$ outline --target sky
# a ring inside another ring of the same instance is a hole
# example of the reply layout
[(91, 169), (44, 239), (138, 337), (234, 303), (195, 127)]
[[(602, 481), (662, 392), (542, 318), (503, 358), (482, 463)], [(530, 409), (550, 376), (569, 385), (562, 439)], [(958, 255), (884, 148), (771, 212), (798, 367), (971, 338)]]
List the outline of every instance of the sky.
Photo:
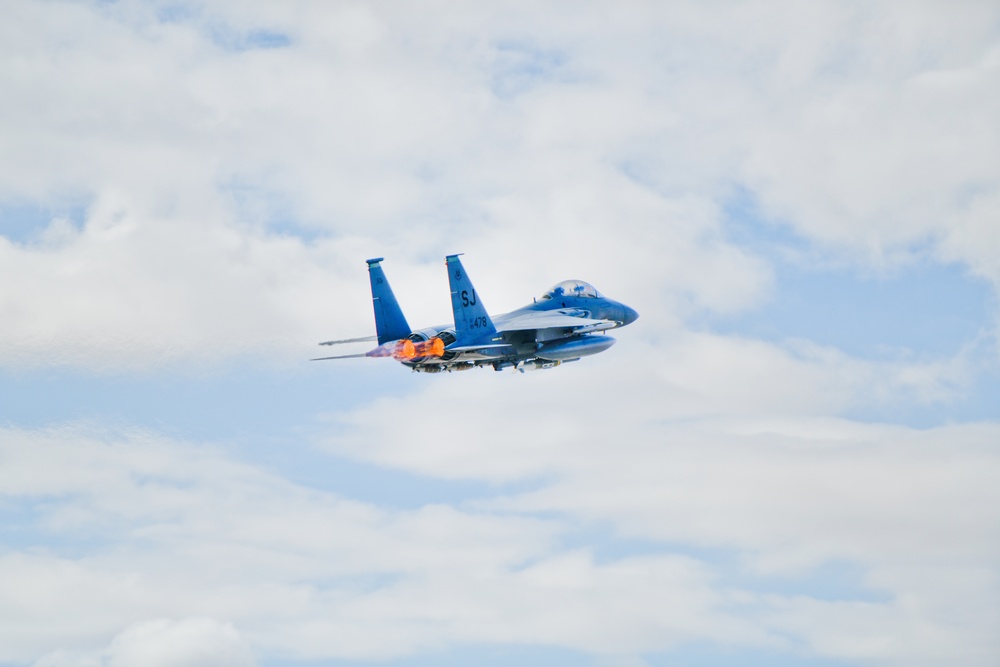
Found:
[[(0, 30), (0, 665), (24, 667), (229, 667), (537, 665), (612, 667), (996, 665), (1000, 657), (1000, 9), (995, 2), (428, 2), (9, 0)], [(582, 279), (641, 313), (608, 352), (551, 370), (418, 375), (387, 358), (313, 363), (319, 341), (374, 334), (365, 258), (386, 257), (383, 265), (411, 325), (431, 326), (451, 321), (443, 256), (459, 251), (490, 313), (514, 310), (562, 279)]]

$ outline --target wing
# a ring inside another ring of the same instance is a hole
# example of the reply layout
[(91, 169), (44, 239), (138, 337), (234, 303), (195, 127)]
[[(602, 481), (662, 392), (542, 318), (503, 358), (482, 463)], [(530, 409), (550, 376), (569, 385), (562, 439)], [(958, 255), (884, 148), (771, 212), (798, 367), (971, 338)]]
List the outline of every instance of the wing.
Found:
[(519, 314), (495, 323), (499, 332), (532, 330), (553, 328), (566, 329), (578, 329), (582, 331), (598, 331), (615, 327), (617, 323), (612, 321), (596, 319), (571, 315), (563, 311), (554, 311), (531, 312)]

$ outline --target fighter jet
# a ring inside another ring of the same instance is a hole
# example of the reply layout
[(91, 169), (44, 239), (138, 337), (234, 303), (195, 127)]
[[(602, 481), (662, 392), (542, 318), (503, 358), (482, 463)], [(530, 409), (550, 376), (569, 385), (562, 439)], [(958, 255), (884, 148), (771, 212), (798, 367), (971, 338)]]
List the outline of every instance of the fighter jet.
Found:
[(379, 346), (365, 353), (317, 358), (323, 360), (368, 357), (390, 357), (417, 372), (434, 373), (466, 370), (476, 367), (491, 367), (498, 371), (508, 368), (520, 371), (550, 368), (607, 350), (616, 342), (606, 331), (633, 323), (639, 315), (634, 309), (603, 296), (591, 285), (578, 279), (560, 282), (531, 304), (502, 315), (490, 317), (456, 253), (446, 257), (455, 325), (444, 325), (413, 331), (402, 312), (381, 266), (382, 258), (366, 259), (369, 271), (377, 336), (328, 341), (320, 345), (333, 345), (377, 340)]

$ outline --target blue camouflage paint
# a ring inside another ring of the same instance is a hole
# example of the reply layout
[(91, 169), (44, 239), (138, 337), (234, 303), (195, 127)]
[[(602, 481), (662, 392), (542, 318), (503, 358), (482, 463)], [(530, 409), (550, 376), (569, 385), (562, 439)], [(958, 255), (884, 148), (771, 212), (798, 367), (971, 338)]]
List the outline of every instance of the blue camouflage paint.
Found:
[[(454, 326), (435, 326), (415, 331), (411, 330), (381, 268), (382, 257), (368, 260), (377, 338), (380, 347), (368, 353), (321, 358), (317, 360), (370, 356), (392, 356), (415, 371), (433, 373), (489, 366), (497, 370), (511, 367), (521, 370), (549, 368), (608, 350), (616, 341), (604, 333), (608, 330), (628, 325), (638, 319), (638, 313), (629, 306), (605, 297), (590, 284), (579, 280), (567, 280), (556, 285), (531, 304), (517, 310), (495, 317), (490, 316), (457, 254), (446, 256)], [(324, 345), (359, 341), (358, 338), (328, 342)]]

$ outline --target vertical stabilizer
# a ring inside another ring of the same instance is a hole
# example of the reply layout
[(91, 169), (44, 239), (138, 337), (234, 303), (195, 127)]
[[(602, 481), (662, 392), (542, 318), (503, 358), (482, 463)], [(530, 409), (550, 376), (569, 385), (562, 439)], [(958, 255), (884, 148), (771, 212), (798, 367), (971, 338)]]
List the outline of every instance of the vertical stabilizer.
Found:
[(390, 341), (403, 339), (410, 334), (411, 330), (404, 316), (380, 265), (383, 258), (367, 259), (370, 277), (373, 305), (378, 341), (380, 345)]
[(489, 337), (496, 334), (496, 329), (464, 269), (457, 255), (450, 255), (446, 258), (455, 324), (456, 335), (460, 341)]

